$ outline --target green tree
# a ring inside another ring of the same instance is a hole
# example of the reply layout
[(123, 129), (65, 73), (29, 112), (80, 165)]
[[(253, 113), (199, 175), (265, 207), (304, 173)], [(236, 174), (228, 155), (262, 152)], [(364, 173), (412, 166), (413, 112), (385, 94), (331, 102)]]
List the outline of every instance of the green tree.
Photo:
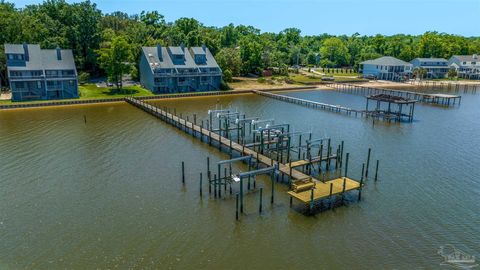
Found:
[(242, 61), (240, 56), (240, 52), (238, 49), (228, 48), (224, 48), (220, 50), (220, 51), (215, 57), (216, 60), (219, 65), (223, 71), (229, 70), (230, 71), (232, 76), (239, 76), (241, 73)]
[(348, 64), (350, 59), (350, 55), (347, 48), (345, 44), (341, 39), (335, 37), (333, 38), (329, 38), (324, 41), (323, 45), (320, 49), (320, 53), (322, 60), (322, 65), (332, 67), (335, 66), (342, 66)]
[(232, 72), (228, 69), (227, 69), (223, 71), (223, 77), (224, 81), (228, 82), (232, 82), (233, 80)]
[(413, 72), (413, 73), (416, 77), (418, 79), (423, 79), (425, 78), (427, 74), (427, 70), (424, 68), (423, 68), (419, 67), (421, 68), (416, 68)]
[(129, 44), (124, 36), (116, 36), (112, 41), (109, 47), (103, 48), (97, 51), (99, 53), (99, 57), (100, 67), (103, 68), (108, 76), (108, 79), (116, 85), (117, 89), (122, 89), (122, 81), (123, 75), (128, 73), (131, 69), (131, 65), (129, 61), (131, 61), (131, 52)]
[(457, 77), (457, 75), (458, 75), (456, 70), (452, 68), (450, 69), (449, 70), (447, 74), (448, 78), (452, 78), (450, 79)]

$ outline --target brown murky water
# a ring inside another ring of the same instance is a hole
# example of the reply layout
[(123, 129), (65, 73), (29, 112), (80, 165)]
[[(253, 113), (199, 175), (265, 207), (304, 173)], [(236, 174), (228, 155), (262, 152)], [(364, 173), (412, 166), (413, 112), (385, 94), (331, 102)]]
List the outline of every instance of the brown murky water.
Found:
[[(414, 268), (437, 269), (443, 260), (437, 253), (438, 247), (449, 243), (479, 258), (480, 230), (479, 198), (480, 192), (480, 132), (479, 109), (480, 95), (465, 94), (460, 107), (448, 108), (420, 105), (416, 109), (416, 121), (411, 124), (377, 124), (373, 127), (370, 121), (306, 108), (254, 95), (182, 99), (155, 102), (159, 106), (175, 107), (177, 112), (206, 118), (206, 111), (216, 106), (233, 107), (250, 115), (276, 119), (278, 123), (291, 123), (295, 130), (313, 131), (318, 137), (329, 136), (337, 143), (344, 139), (351, 156), (349, 175), (358, 177), (369, 146), (373, 148), (373, 159), (381, 159), (380, 181), (376, 184), (369, 180), (361, 203), (351, 201), (345, 206), (313, 216), (304, 216), (298, 206), (290, 210), (285, 186), (278, 185), (276, 201), (273, 206), (268, 203), (269, 183), (267, 178), (258, 178), (258, 185), (265, 187), (263, 215), (258, 214), (258, 192), (250, 192), (246, 197), (246, 210), (240, 222), (235, 222), (235, 201), (233, 197), (217, 200), (208, 196), (206, 185), (203, 198), (199, 197), (198, 174), (206, 169), (206, 157), (211, 156), (212, 164), (228, 156), (129, 105), (124, 103), (5, 111), (0, 111), (0, 269), (322, 269), (409, 269)], [(364, 100), (358, 96), (325, 91), (288, 93), (303, 98), (363, 108)], [(180, 161), (185, 161), (187, 176), (185, 188), (181, 186)], [(236, 163), (234, 170), (246, 169)]]

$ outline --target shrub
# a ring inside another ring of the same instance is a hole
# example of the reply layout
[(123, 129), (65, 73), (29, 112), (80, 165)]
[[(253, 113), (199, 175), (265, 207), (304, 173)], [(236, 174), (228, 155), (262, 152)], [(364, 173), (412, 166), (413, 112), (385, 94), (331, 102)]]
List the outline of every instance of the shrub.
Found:
[(231, 70), (230, 69), (226, 69), (223, 73), (223, 77), (226, 82), (232, 82), (233, 80), (233, 75)]
[(78, 76), (78, 80), (80, 84), (84, 84), (89, 82), (88, 81), (90, 80), (90, 74), (86, 72), (80, 72)]

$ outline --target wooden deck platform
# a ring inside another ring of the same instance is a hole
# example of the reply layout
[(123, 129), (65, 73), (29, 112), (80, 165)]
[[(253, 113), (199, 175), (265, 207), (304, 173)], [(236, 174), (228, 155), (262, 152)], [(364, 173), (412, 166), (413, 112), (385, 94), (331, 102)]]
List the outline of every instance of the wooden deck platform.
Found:
[[(343, 177), (331, 180), (324, 183), (317, 180), (315, 180), (315, 189), (313, 189), (313, 201), (315, 201), (327, 198), (333, 195), (341, 194), (348, 191), (355, 190), (360, 188), (360, 183), (350, 178), (346, 177)], [(293, 197), (304, 203), (310, 203), (312, 200), (311, 194), (311, 190), (309, 190), (296, 193), (293, 191), (289, 191), (288, 194)], [(343, 186), (345, 181), (345, 189)]]
[(327, 156), (323, 156), (322, 158), (318, 157), (320, 156), (314, 157), (310, 160), (306, 159), (295, 161), (287, 165), (291, 165), (292, 168), (303, 166), (310, 164), (317, 163), (321, 161), (328, 161), (329, 159), (332, 160), (336, 159), (337, 156), (334, 154), (329, 157)]

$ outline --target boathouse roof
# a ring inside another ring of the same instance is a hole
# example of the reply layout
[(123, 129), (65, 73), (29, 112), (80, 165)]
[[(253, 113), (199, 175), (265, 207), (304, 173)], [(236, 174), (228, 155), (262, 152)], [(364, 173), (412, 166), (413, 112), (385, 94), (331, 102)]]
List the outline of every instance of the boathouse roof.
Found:
[(401, 104), (407, 104), (416, 103), (416, 100), (404, 98), (404, 97), (397, 96), (385, 94), (379, 94), (375, 95), (367, 96), (367, 99), (375, 100), (380, 101), (392, 103)]

